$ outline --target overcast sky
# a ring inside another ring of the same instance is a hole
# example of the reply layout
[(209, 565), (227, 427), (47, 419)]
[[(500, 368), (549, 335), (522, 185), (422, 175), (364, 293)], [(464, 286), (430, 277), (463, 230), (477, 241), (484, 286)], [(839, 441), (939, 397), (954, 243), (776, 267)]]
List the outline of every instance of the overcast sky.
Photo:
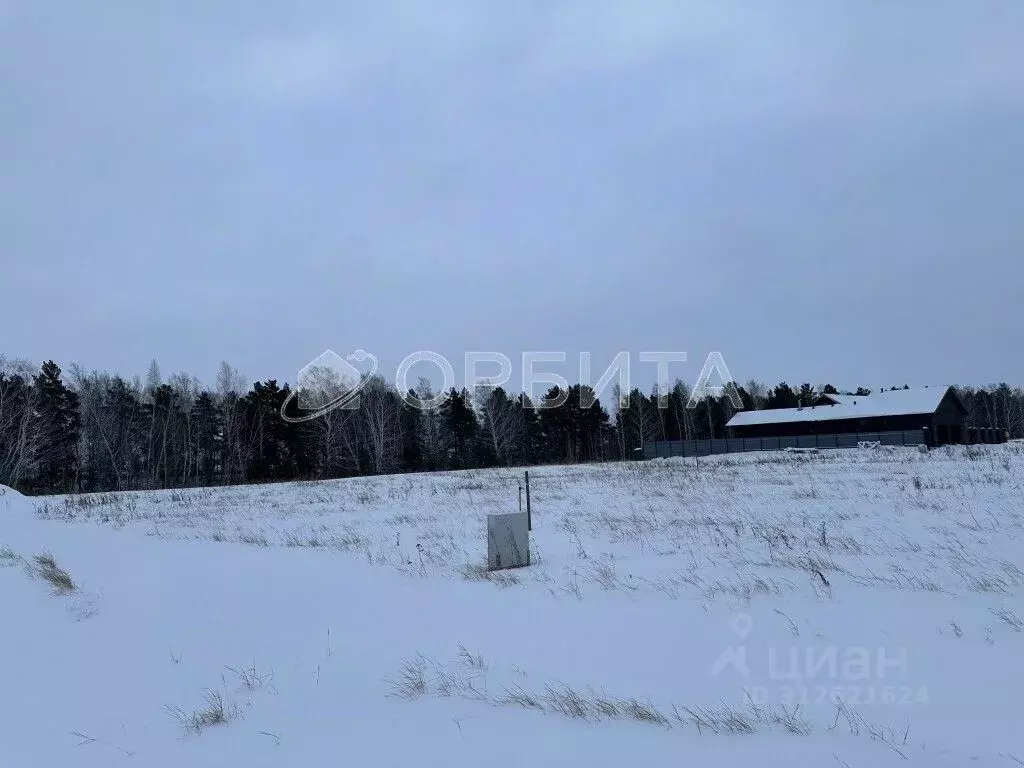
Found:
[[(691, 359), (671, 372), (693, 382), (708, 351), (721, 351), (734, 377), (872, 387), (896, 384), (1024, 382), (1024, 45), (1024, 1), (648, 2), (448, 0), (414, 3), (0, 0), (0, 353), (139, 375), (155, 357), (165, 373), (186, 370), (212, 384), (219, 360), (228, 359), (248, 377), (286, 379), (323, 350), (369, 349), (390, 371), (409, 352), (429, 348), (459, 361), (466, 350), (495, 350), (517, 359), (525, 350), (591, 351), (597, 373), (620, 351), (684, 350)], [(654, 381), (654, 366), (636, 366), (634, 380)], [(575, 364), (554, 367), (576, 380)]]

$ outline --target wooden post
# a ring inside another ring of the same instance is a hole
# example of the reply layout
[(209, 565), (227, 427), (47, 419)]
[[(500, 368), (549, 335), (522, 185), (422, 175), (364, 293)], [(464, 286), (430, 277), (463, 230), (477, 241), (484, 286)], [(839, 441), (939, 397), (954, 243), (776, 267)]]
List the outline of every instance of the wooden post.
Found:
[(525, 473), (526, 497), (528, 531), (532, 531), (532, 518), (530, 494), (529, 474), (528, 469)]

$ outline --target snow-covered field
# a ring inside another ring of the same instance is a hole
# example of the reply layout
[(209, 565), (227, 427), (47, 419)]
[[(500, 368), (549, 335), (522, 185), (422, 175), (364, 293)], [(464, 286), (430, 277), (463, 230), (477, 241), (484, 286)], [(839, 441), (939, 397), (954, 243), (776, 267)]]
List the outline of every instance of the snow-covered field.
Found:
[(1024, 603), (1024, 444), (999, 446), (738, 455), (701, 459), (532, 469), (532, 567), (489, 574), (484, 570), (486, 514), (518, 509), (520, 470), (490, 470), (229, 488), (30, 499), (0, 488), (0, 766), (56, 766), (553, 765), (878, 766), (1024, 765), (1024, 735), (1020, 728)]

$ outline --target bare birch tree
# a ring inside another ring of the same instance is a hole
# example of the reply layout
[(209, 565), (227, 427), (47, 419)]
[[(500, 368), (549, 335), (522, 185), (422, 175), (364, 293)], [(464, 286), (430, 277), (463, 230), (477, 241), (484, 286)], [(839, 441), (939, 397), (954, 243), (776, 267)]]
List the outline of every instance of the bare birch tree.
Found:
[(400, 465), (402, 450), (401, 400), (393, 389), (385, 380), (378, 376), (372, 376), (359, 392), (360, 402), (359, 412), (362, 417), (366, 448), (371, 470), (374, 474), (383, 474), (397, 469)]
[(481, 423), (482, 437), (499, 463), (507, 466), (513, 462), (516, 452), (521, 448), (525, 435), (525, 420), (522, 410), (515, 401), (510, 399), (502, 387), (496, 387), (491, 383), (485, 382), (476, 386), (473, 395), (474, 405)]

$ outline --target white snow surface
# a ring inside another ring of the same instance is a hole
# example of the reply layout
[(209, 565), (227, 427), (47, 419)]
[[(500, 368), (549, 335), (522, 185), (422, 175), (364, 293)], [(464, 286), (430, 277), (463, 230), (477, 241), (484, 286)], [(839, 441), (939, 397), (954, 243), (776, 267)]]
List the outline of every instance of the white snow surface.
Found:
[(795, 408), (753, 410), (736, 413), (727, 424), (728, 427), (762, 424), (838, 420), (904, 415), (929, 414), (935, 412), (950, 387), (938, 386), (884, 391), (867, 396), (829, 396), (837, 400), (836, 404)]
[[(702, 459), (699, 468), (682, 459), (530, 470), (533, 499), (532, 567), (489, 575), (484, 573), (486, 514), (518, 509), (519, 470), (487, 470), (261, 486), (29, 499), (0, 486), (0, 766), (304, 766), (308, 765), (697, 766), (1016, 766), (1024, 757), (1019, 684), (1024, 635), (1024, 443), (994, 446), (739, 455)], [(75, 590), (60, 596), (40, 575), (34, 556), (47, 553), (75, 580)], [(228, 723), (183, 727), (214, 691), (225, 701)]]

